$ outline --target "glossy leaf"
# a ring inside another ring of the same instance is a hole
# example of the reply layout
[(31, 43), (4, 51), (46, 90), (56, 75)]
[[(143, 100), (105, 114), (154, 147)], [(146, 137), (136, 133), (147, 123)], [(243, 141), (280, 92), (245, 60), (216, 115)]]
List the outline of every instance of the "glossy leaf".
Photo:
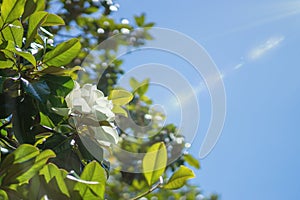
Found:
[(74, 86), (74, 82), (71, 77), (65, 76), (46, 75), (45, 75), (41, 77), (41, 80), (43, 80), (46, 82), (50, 89), (52, 95), (65, 97), (69, 92), (71, 92)]
[(113, 104), (117, 105), (121, 106), (119, 105), (124, 105), (130, 102), (133, 98), (133, 97), (132, 93), (129, 92), (125, 90), (119, 89), (114, 89), (116, 90), (112, 90), (109, 96), (109, 99), (112, 100)]
[[(83, 181), (93, 182), (93, 184), (86, 184), (79, 182), (75, 184), (74, 190), (78, 190), (80, 194), (82, 199), (104, 199), (105, 186), (106, 178), (105, 171), (100, 165), (100, 164), (95, 161), (93, 161), (86, 165), (80, 177), (80, 179), (85, 180)], [(98, 182), (98, 184), (94, 184), (94, 182)]]
[(27, 35), (26, 40), (25, 48), (29, 47), (30, 45), (34, 40), (37, 35), (38, 30), (45, 21), (47, 17), (48, 13), (44, 11), (40, 11), (36, 12), (29, 17), (29, 23)]
[(19, 18), (23, 13), (24, 12), (25, 0), (3, 0), (1, 7), (1, 16), (4, 23), (9, 23)]
[(43, 103), (45, 103), (47, 100), (48, 95), (50, 94), (50, 90), (46, 82), (44, 81), (42, 81), (31, 83), (28, 81), (22, 78), (22, 82), (25, 92), (26, 92), (34, 98), (39, 101)]
[(174, 190), (183, 187), (188, 179), (195, 178), (195, 176), (194, 172), (190, 169), (182, 165), (181, 165), (179, 169), (173, 174), (167, 183), (167, 184), (162, 187), (165, 189)]
[(47, 64), (49, 66), (54, 66), (56, 67), (63, 66), (69, 63), (76, 57), (79, 52), (81, 48), (81, 45), (78, 39), (71, 39), (71, 40), (64, 42), (55, 47), (52, 51), (46, 53), (43, 60), (43, 63)]
[(146, 154), (143, 159), (143, 172), (149, 186), (150, 186), (157, 182), (160, 176), (162, 176), (165, 170), (167, 162), (167, 151), (164, 143), (160, 142), (153, 145), (149, 148)]

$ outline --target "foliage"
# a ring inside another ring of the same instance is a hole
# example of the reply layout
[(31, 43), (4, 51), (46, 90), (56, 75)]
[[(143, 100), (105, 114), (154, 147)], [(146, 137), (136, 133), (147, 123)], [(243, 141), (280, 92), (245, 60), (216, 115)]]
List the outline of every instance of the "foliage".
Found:
[[(146, 22), (144, 14), (134, 17), (135, 25), (131, 25), (124, 19), (119, 23), (110, 16), (112, 12), (116, 11), (119, 5), (109, 0), (100, 1), (84, 0), (73, 1), (65, 0), (2, 0), (1, 5), (0, 30), (0, 147), (1, 153), (0, 176), (0, 199), (137, 199), (144, 196), (162, 199), (173, 197), (177, 199), (184, 195), (189, 200), (201, 193), (198, 189), (186, 183), (187, 180), (194, 177), (194, 173), (184, 165), (188, 164), (196, 168), (200, 168), (199, 162), (189, 154), (177, 159), (178, 152), (184, 153), (185, 149), (184, 137), (177, 134), (177, 128), (173, 125), (162, 126), (160, 122), (164, 117), (159, 111), (152, 111), (151, 116), (156, 119), (149, 129), (141, 131), (147, 136), (145, 140), (139, 137), (140, 131), (131, 129), (126, 123), (127, 116), (131, 116), (137, 125), (144, 126), (150, 122), (146, 116), (150, 114), (151, 99), (146, 96), (150, 80), (139, 81), (131, 79), (130, 84), (132, 88), (131, 92), (118, 88), (114, 88), (118, 77), (123, 72), (121, 68), (122, 60), (115, 59), (114, 51), (120, 46), (129, 44), (117, 43), (100, 55), (101, 62), (92, 67), (82, 65), (84, 58), (95, 46), (114, 34), (122, 33), (124, 38), (133, 38), (131, 46), (143, 45), (146, 40), (153, 39), (147, 31), (155, 24)], [(117, 152), (115, 160), (105, 153), (105, 149), (110, 149), (112, 144), (118, 142), (120, 147), (131, 152), (147, 152), (144, 157), (137, 160), (143, 163), (143, 173), (135, 173), (135, 166), (116, 166), (124, 161), (121, 154)], [(103, 76), (99, 79), (93, 75), (100, 70), (104, 71)], [(122, 121), (116, 128), (116, 116)], [(184, 188), (175, 193), (168, 190)], [(97, 152), (97, 156), (91, 153), (90, 148)], [(81, 83), (76, 82), (78, 76), (81, 76)], [(83, 84), (92, 79), (93, 84)], [(81, 74), (82, 69), (89, 73)], [(136, 27), (142, 28), (137, 33)], [(169, 166), (167, 161), (174, 161)]]

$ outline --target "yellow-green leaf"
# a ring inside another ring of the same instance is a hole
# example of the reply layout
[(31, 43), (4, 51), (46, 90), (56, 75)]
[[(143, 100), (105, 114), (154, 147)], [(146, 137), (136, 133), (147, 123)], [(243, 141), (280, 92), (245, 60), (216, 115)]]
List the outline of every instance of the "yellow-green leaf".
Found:
[(75, 190), (79, 191), (79, 193), (82, 199), (104, 199), (105, 186), (106, 178), (105, 170), (100, 166), (100, 164), (95, 161), (93, 161), (86, 165), (80, 177), (80, 179), (90, 182), (98, 182), (98, 184), (87, 184), (79, 182), (78, 181), (74, 187), (74, 191)]
[(153, 184), (158, 181), (159, 177), (163, 175), (167, 162), (167, 151), (164, 143), (160, 142), (153, 145), (149, 148), (143, 160), (143, 172), (149, 186)]
[(48, 13), (44, 11), (40, 11), (36, 12), (29, 17), (29, 23), (27, 35), (26, 40), (25, 48), (29, 47), (30, 45), (34, 40), (37, 35), (38, 30), (45, 21), (47, 17)]
[(20, 47), (22, 47), (22, 43), (24, 30), (22, 24), (19, 20), (16, 20), (11, 23), (5, 28), (2, 31), (4, 37), (3, 39), (7, 41), (12, 41), (17, 45)]
[(190, 169), (182, 165), (181, 165), (179, 169), (173, 174), (167, 183), (167, 184), (162, 187), (165, 189), (174, 190), (183, 187), (188, 179), (195, 178), (195, 176), (194, 172)]
[(19, 18), (23, 14), (25, 5), (25, 0), (3, 0), (1, 7), (1, 16), (4, 23), (9, 23)]
[(54, 14), (51, 14), (49, 13), (45, 21), (42, 25), (43, 26), (54, 26), (65, 25), (65, 23), (63, 19), (59, 16)]
[(113, 104), (116, 105), (124, 105), (130, 102), (133, 98), (133, 97), (132, 93), (129, 92), (125, 90), (119, 89), (114, 89), (116, 90), (112, 90), (109, 96), (109, 99), (112, 100)]
[(198, 169), (200, 169), (200, 164), (198, 160), (191, 155), (190, 154), (186, 154), (185, 156), (184, 154), (184, 159), (189, 165), (194, 167)]
[(44, 167), (44, 168), (40, 170), (40, 175), (43, 175), (45, 179), (46, 182), (48, 183), (52, 180), (54, 179), (56, 181), (57, 185), (59, 188), (61, 192), (69, 197), (70, 195), (66, 184), (65, 181), (64, 181), (67, 175), (67, 172), (64, 170), (60, 169), (55, 165), (51, 163), (50, 163), (45, 166)]
[(48, 66), (52, 66), (59, 67), (65, 65), (69, 63), (76, 57), (79, 52), (81, 48), (81, 45), (78, 39), (72, 39), (62, 43), (57, 46), (51, 51), (46, 53), (43, 60), (43, 63), (47, 64)]
[(128, 117), (127, 111), (125, 109), (118, 105), (114, 105), (113, 109), (111, 110), (116, 114), (120, 114), (126, 117)]

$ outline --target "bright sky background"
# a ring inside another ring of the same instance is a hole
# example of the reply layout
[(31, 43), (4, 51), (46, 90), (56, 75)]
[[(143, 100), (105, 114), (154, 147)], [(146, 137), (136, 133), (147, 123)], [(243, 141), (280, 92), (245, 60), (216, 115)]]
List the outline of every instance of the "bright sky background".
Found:
[[(131, 20), (132, 15), (145, 12), (149, 21), (156, 22), (156, 26), (177, 30), (193, 38), (206, 49), (224, 76), (227, 98), (227, 115), (225, 125), (220, 140), (212, 152), (205, 159), (201, 160), (202, 169), (196, 172), (198, 177), (194, 182), (200, 186), (206, 194), (213, 192), (218, 192), (223, 200), (257, 200), (270, 199), (274, 200), (291, 199), (300, 199), (300, 161), (299, 157), (300, 147), (299, 118), (300, 112), (300, 59), (300, 1), (283, 0), (241, 1), (234, 0), (220, 1), (212, 0), (208, 1), (198, 0), (185, 1), (163, 0), (133, 0), (119, 2), (121, 6), (115, 17), (127, 17)], [(151, 53), (142, 60), (141, 56), (131, 55), (125, 58), (125, 68), (129, 69), (140, 64), (151, 62), (163, 63), (178, 69), (184, 69), (183, 73), (190, 81), (193, 86), (199, 86), (201, 79), (185, 68), (183, 63), (175, 58), (170, 60), (166, 54), (162, 59), (158, 55), (151, 58)], [(207, 128), (210, 112), (209, 97), (207, 91), (199, 90), (198, 98), (200, 102), (201, 116), (199, 135), (192, 146), (191, 153), (198, 157), (199, 145)], [(153, 93), (152, 99), (158, 98), (162, 101), (163, 95)], [(176, 121), (176, 117), (169, 119)]]

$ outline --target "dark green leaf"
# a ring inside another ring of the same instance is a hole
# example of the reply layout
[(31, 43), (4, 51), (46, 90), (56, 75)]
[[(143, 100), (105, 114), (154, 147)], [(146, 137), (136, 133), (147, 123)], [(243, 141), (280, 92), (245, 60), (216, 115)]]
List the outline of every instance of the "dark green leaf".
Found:
[[(46, 75), (45, 75), (40, 79), (45, 81), (47, 81), (46, 82), (50, 89), (52, 95), (64, 97), (70, 92), (71, 92), (74, 86), (74, 82), (72, 79), (72, 78), (65, 76)], [(56, 106), (54, 105), (53, 105), (54, 107)]]
[(22, 82), (25, 92), (26, 92), (34, 98), (42, 103), (45, 103), (47, 100), (49, 93), (50, 95), (50, 90), (46, 82), (44, 81), (42, 81), (31, 83), (28, 81), (22, 78)]

